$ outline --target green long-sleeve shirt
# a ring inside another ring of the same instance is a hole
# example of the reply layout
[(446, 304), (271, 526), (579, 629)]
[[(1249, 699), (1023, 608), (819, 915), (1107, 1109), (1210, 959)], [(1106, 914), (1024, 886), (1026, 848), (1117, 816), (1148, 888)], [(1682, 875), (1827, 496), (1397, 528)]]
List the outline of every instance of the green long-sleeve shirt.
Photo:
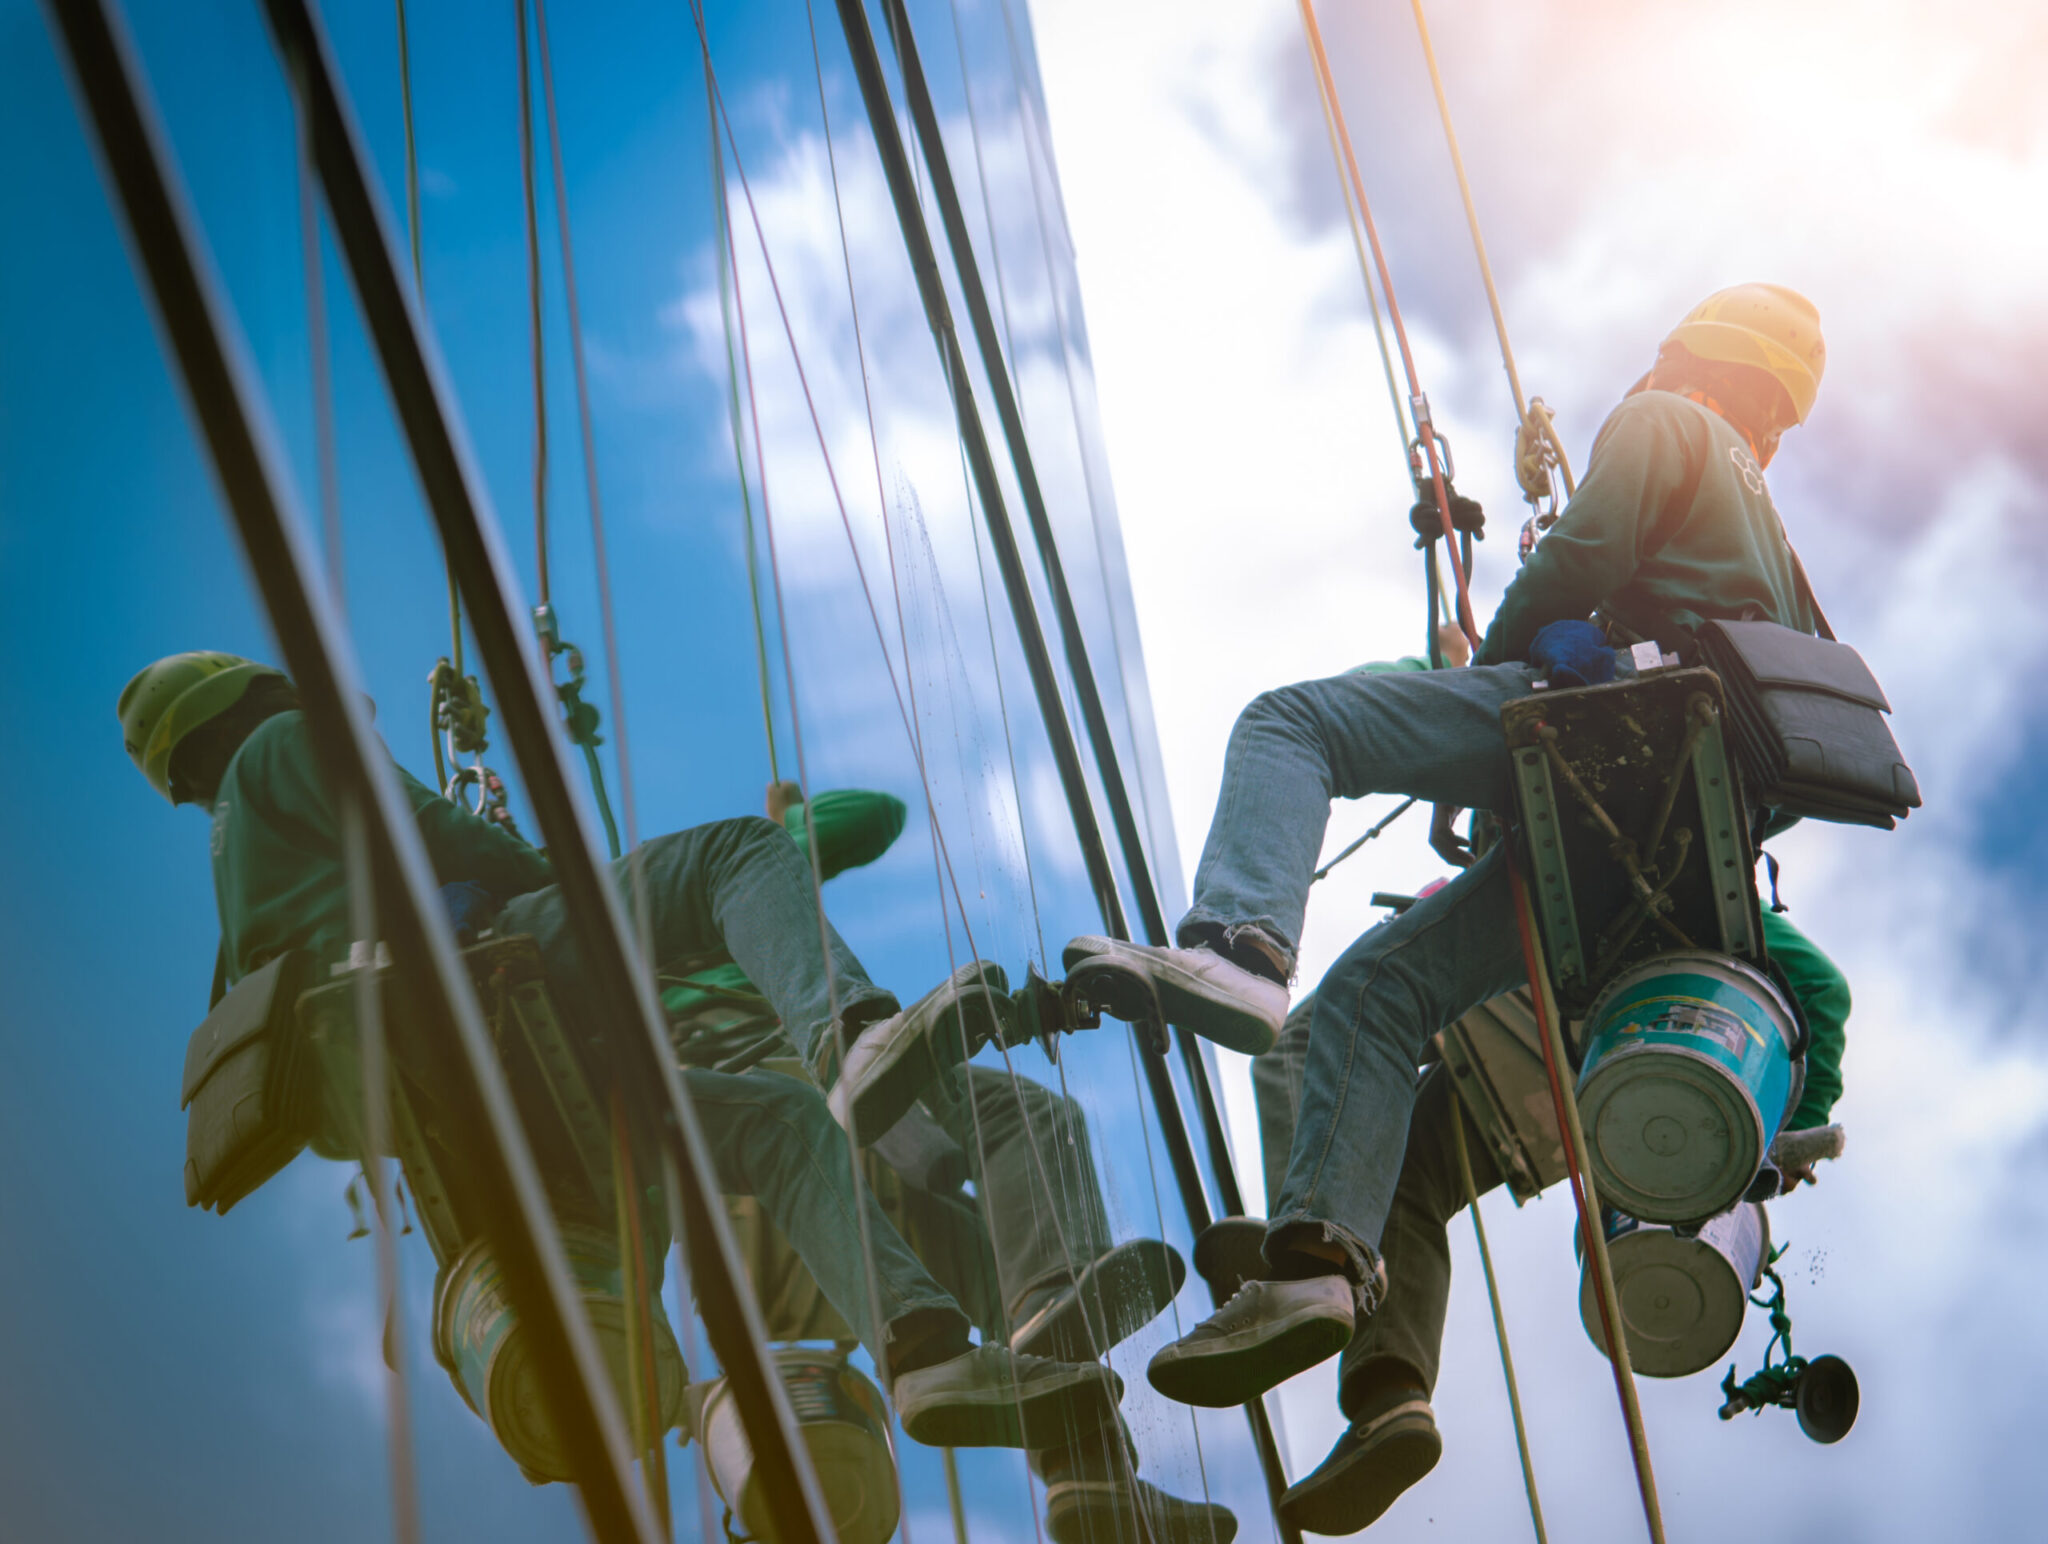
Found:
[(1705, 619), (1737, 619), (1752, 605), (1770, 620), (1809, 633), (1815, 630), (1813, 611), (1798, 591), (1789, 544), (1755, 456), (1733, 426), (1703, 405), (1670, 392), (1644, 391), (1626, 398), (1610, 415), (1596, 439), (1584, 480), (1558, 520), (1508, 587), (1474, 661), (1485, 666), (1523, 659), (1534, 634), (1552, 621), (1587, 618), (1598, 606), (1639, 635), (1675, 648)]
[(1766, 909), (1761, 914), (1766, 950), (1783, 970), (1806, 1017), (1810, 1033), (1804, 1089), (1799, 1104), (1783, 1129), (1798, 1130), (1825, 1125), (1844, 1088), (1841, 1068), (1852, 995), (1846, 978), (1832, 960), (1783, 915)]
[[(772, 1006), (736, 963), (727, 961), (678, 980), (664, 980), (661, 996), (681, 1058), (691, 1065), (717, 1067), (753, 1061), (767, 1044), (794, 1051)], [(872, 863), (887, 851), (906, 826), (907, 806), (890, 794), (858, 790), (833, 790), (817, 794), (808, 807), (797, 804), (785, 813), (783, 827), (807, 857), (810, 829), (818, 833), (820, 878), (827, 881), (847, 869)]]
[[(213, 807), (212, 860), (227, 979), (229, 985), (287, 949), (311, 950), (321, 969), (346, 958), (349, 934), (347, 889), (335, 806), (302, 712), (290, 711), (267, 719), (253, 731), (229, 763)], [(440, 882), (472, 881), (505, 898), (551, 883), (547, 858), (504, 830), (462, 810), (398, 768), (398, 775)]]

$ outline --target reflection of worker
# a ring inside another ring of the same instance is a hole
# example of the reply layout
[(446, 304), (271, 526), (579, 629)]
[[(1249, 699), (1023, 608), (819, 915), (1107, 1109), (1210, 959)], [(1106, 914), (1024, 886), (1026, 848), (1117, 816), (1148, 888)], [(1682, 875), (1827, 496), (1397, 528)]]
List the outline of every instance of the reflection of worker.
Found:
[[(796, 1079), (690, 1070), (685, 1078), (724, 1190), (757, 1195), (851, 1325), (882, 1324), (884, 1345), (869, 1347), (892, 1381), (898, 1412), (913, 1439), (945, 1445), (1043, 1445), (1111, 1419), (1119, 1387), (1105, 1368), (1019, 1356), (1000, 1343), (969, 1350), (969, 1320), (868, 1202), (873, 1274), (881, 1313), (871, 1316), (847, 1142), (814, 1088)], [(118, 707), (128, 754), (169, 800), (211, 808), (213, 869), (228, 984), (288, 950), (308, 950), (320, 975), (348, 954), (348, 898), (334, 803), (291, 683), (280, 672), (227, 654), (174, 655), (141, 671), (123, 691)], [(725, 821), (657, 838), (613, 868), (623, 893), (645, 892), (655, 964), (724, 955), (742, 961), (804, 1045), (813, 1072), (828, 1072), (839, 1033), (896, 1045), (912, 1035), (958, 1044), (972, 1032), (962, 1022), (990, 997), (977, 966), (967, 967), (925, 1000), (901, 1013), (819, 915), (808, 866), (779, 829), (758, 819)], [(558, 1006), (572, 1019), (589, 992), (545, 856), (454, 806), (396, 768), (438, 878), (503, 898), (499, 929), (535, 937)], [(821, 929), (845, 1008), (836, 1025), (830, 1010)]]
[[(1321, 1466), (1290, 1489), (1280, 1507), (1286, 1522), (1311, 1533), (1341, 1535), (1366, 1527), (1436, 1464), (1442, 1447), (1429, 1401), (1435, 1387), (1450, 1286), (1449, 1220), (1468, 1202), (1451, 1122), (1461, 1121), (1476, 1195), (1503, 1182), (1489, 1144), (1454, 1089), (1448, 1070), (1440, 1063), (1422, 1076), (1410, 1120), (1404, 1158), (1379, 1245), (1387, 1276), (1385, 1300), (1373, 1315), (1359, 1323), (1340, 1360), (1337, 1401), (1349, 1425)], [(1760, 916), (1767, 953), (1784, 974), (1811, 1032), (1803, 1093), (1783, 1129), (1792, 1136), (1779, 1149), (1807, 1147), (1805, 1162), (1784, 1168), (1784, 1186), (1813, 1181), (1811, 1145), (1797, 1139), (1824, 1127), (1843, 1088), (1840, 1069), (1851, 999), (1848, 983), (1834, 963), (1783, 915), (1766, 910)], [(1276, 1197), (1284, 1188), (1307, 1058), (1315, 993), (1297, 1002), (1274, 1049), (1253, 1061), (1252, 1074), (1268, 1194)]]
[[(1521, 661), (1540, 628), (1599, 612), (1637, 634), (1681, 652), (1703, 618), (1739, 618), (1748, 610), (1807, 633), (1815, 622), (1762, 474), (1782, 431), (1808, 416), (1825, 356), (1813, 306), (1787, 289), (1752, 284), (1710, 296), (1665, 341), (1652, 370), (1607, 419), (1578, 492), (1509, 588), (1469, 669), (1345, 675), (1269, 691), (1244, 710), (1231, 736), (1217, 809), (1175, 950), (1079, 938), (1067, 952), (1145, 978), (1174, 1022), (1216, 1038), (1277, 1034), (1331, 798), (1396, 792), (1451, 806), (1503, 810), (1513, 803), (1499, 709), (1531, 690), (1537, 671)], [(1154, 1360), (1150, 1376), (1163, 1393), (1206, 1405), (1237, 1405), (1340, 1349), (1383, 1291), (1378, 1245), (1401, 1165), (1418, 1061), (1429, 1037), (1461, 1014), (1525, 980), (1503, 848), (1495, 847), (1451, 884), (1355, 942), (1327, 975), (1314, 1015), (1300, 1129), (1263, 1248), (1280, 1282), (1256, 1283)]]
[[(936, 1078), (907, 1117), (870, 1148), (890, 1169), (868, 1165), (874, 1192), (913, 1250), (988, 1337), (1006, 1336), (1016, 1351), (1081, 1361), (1106, 1353), (1166, 1309), (1184, 1273), (1177, 1254), (1158, 1240), (1139, 1239), (1113, 1246), (1083, 1114), (1077, 1102), (1007, 1070), (969, 1064)], [(1173, 1497), (1134, 1475), (1135, 1461), (1107, 1429), (1031, 1453), (1031, 1465), (1046, 1483), (1047, 1534), (1057, 1544), (1114, 1538), (1140, 1513), (1156, 1544), (1230, 1544), (1236, 1520), (1222, 1505)], [(665, 982), (662, 995), (681, 1060), (690, 1065), (784, 1067), (795, 1050), (769, 1005), (736, 965), (724, 964)], [(793, 784), (770, 789), (769, 810), (807, 855), (815, 838), (818, 875), (824, 880), (881, 856), (904, 827), (906, 807), (889, 794), (849, 790), (822, 791), (805, 805)], [(839, 1339), (848, 1329), (818, 1304), (818, 1289), (802, 1272), (791, 1272), (781, 1250), (765, 1240), (747, 1253), (772, 1340)]]

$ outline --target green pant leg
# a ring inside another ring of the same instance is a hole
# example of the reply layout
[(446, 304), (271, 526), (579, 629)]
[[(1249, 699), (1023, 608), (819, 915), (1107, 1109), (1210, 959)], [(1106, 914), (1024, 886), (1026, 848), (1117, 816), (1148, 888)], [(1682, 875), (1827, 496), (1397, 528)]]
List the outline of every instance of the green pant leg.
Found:
[(1412, 1114), (1403, 1166), (1379, 1246), (1388, 1274), (1387, 1297), (1375, 1314), (1361, 1322), (1340, 1360), (1339, 1404), (1350, 1416), (1357, 1396), (1393, 1362), (1416, 1376), (1432, 1392), (1438, 1373), (1451, 1278), (1448, 1224), (1469, 1200), (1457, 1162), (1453, 1121), (1462, 1123), (1476, 1191), (1482, 1195), (1502, 1182), (1487, 1144), (1466, 1113), (1444, 1068), (1438, 1065), (1423, 1078)]

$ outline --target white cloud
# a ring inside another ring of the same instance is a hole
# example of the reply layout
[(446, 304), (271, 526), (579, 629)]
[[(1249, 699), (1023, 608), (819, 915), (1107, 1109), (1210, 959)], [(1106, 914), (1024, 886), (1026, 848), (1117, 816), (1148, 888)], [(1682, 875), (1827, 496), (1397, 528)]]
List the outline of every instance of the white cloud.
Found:
[[(2032, 1371), (2048, 1348), (2026, 1295), (2048, 1264), (2036, 1220), (2048, 1048), (2037, 988), (2041, 888), (1990, 862), (2000, 827), (2026, 833), (2041, 782), (2024, 764), (2044, 651), (2040, 352), (2048, 333), (2048, 112), (2032, 85), (2048, 58), (2048, 27), (2038, 10), (1961, 13), (1904, 5), (1489, 4), (1431, 11), (1526, 382), (1555, 405), (1576, 456), (1666, 327), (1712, 286), (1777, 277), (1814, 295), (1830, 332), (1830, 373), (1813, 426), (1788, 438), (1773, 484), (1833, 613), (1884, 679), (1930, 803), (1895, 835), (1808, 826), (1780, 842), (1796, 917), (1844, 963), (1858, 995), (1847, 1070), (1850, 1158), (1778, 1215), (1795, 1246), (1791, 1303), (1803, 1352), (1841, 1351), (1864, 1376), (1863, 1421), (1840, 1449), (1810, 1449), (1780, 1415), (1719, 1426), (1709, 1378), (1644, 1388), (1668, 1517), (1680, 1536), (1772, 1518), (1765, 1533), (1865, 1539), (2012, 1536), (2041, 1498), (2013, 1443), (2045, 1414)], [(1183, 856), (1199, 852), (1233, 715), (1260, 688), (1416, 648), (1422, 636), (1419, 566), (1403, 535), (1406, 488), (1292, 6), (1040, 3), (1033, 8)], [(1499, 529), (1520, 518), (1505, 459), (1511, 416), (1406, 6), (1321, 13), (1438, 415)], [(1587, 1539), (1640, 1537), (1610, 1386), (1577, 1325), (1567, 1205), (1555, 1196), (1519, 1212), (1488, 1202), (1553, 1533)], [(1439, 1409), (1449, 1445), (1443, 1467), (1373, 1537), (1496, 1536), (1519, 1529), (1520, 1485), (1468, 1226), (1453, 1226), (1459, 1276)], [(1409, 889), (1435, 872), (1416, 816), (1319, 887), (1303, 948), (1310, 981), (1369, 918), (1367, 892)], [(1297, 1474), (1336, 1430), (1326, 1381), (1287, 1400)], [(1509, 573), (1507, 540), (1483, 546), (1476, 602), (1483, 618)], [(1336, 813), (1332, 850), (1386, 806)], [(1747, 1371), (1764, 1338), (1753, 1322), (1739, 1348)]]

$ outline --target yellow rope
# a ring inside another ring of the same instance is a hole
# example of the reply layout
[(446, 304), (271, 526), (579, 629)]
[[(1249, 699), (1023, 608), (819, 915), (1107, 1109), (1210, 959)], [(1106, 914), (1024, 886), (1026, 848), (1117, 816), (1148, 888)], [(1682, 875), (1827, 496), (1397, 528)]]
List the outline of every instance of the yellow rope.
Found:
[[(1554, 465), (1561, 474), (1568, 497), (1575, 491), (1575, 481), (1566, 452), (1551, 423), (1551, 415), (1539, 399), (1525, 399), (1481, 229), (1421, 0), (1410, 0), (1472, 239), (1518, 418), (1517, 477), (1531, 504), (1539, 503), (1548, 486), (1548, 466)], [(1535, 490), (1525, 467), (1542, 474)], [(1548, 447), (1528, 454), (1524, 448), (1525, 439), (1532, 447)]]
[(1468, 1201), (1486, 1282), (1512, 1415), (1524, 1481), (1537, 1544), (1547, 1544), (1547, 1540), (1503, 1313), (1464, 1134), (1465, 1115), (1454, 1099), (1451, 1118), (1456, 1156)]

